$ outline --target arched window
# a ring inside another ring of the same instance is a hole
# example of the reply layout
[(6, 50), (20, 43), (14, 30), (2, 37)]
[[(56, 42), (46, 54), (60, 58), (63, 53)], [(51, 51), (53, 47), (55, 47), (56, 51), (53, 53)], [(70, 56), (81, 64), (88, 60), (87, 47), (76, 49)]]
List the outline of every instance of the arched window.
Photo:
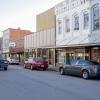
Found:
[(70, 19), (66, 18), (65, 19), (65, 32), (70, 32)]
[(96, 30), (100, 29), (100, 10), (98, 5), (94, 6), (93, 7), (93, 11), (92, 9), (93, 13), (93, 29)]
[(60, 20), (58, 20), (57, 24), (58, 22), (58, 34), (61, 34), (62, 32), (62, 21)]
[(86, 11), (83, 15), (84, 19), (83, 17), (84, 21), (84, 29), (87, 29), (89, 25), (89, 13), (87, 12)]
[(80, 16), (76, 15), (74, 17), (74, 30), (79, 30), (79, 17)]

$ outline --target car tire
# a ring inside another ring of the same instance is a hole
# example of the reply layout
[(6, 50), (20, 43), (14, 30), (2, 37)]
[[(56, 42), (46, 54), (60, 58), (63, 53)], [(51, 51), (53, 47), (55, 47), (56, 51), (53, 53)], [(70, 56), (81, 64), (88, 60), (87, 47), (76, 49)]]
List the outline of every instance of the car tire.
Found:
[(24, 63), (24, 68), (26, 68), (26, 65)]
[(64, 69), (65, 68), (60, 68), (60, 74), (63, 75), (65, 74)]
[(32, 65), (30, 66), (31, 70), (33, 70), (33, 66)]
[(82, 73), (82, 78), (84, 79), (88, 79), (89, 77), (89, 72), (86, 70), (85, 69)]
[(4, 67), (4, 70), (7, 71), (7, 67)]

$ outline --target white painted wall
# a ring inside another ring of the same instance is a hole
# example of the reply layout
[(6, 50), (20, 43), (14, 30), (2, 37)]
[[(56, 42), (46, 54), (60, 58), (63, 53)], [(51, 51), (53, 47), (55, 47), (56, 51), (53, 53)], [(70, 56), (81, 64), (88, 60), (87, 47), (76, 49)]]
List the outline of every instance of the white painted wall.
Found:
[(55, 28), (53, 28), (39, 32), (37, 32), (33, 34), (28, 35), (24, 37), (24, 49), (28, 49), (37, 48), (46, 48), (50, 47), (55, 46)]
[[(73, 3), (72, 0), (66, 0), (64, 1), (59, 4), (55, 6), (56, 22), (56, 44), (57, 46), (70, 45), (78, 44), (93, 43), (94, 41), (95, 40), (91, 38), (95, 37), (96, 38), (100, 37), (100, 30), (96, 31), (93, 31), (92, 28), (92, 23), (93, 25), (92, 18), (92, 14), (91, 7), (97, 3), (99, 3), (99, 7), (100, 5), (100, 0), (85, 0), (87, 2), (82, 4), (80, 3), (84, 1), (84, 0), (73, 0)], [(84, 29), (83, 26), (83, 14), (85, 11), (89, 13), (89, 25), (88, 29)], [(79, 16), (79, 31), (74, 31), (73, 26), (74, 28), (74, 22), (73, 18), (74, 20), (73, 16), (76, 14), (80, 15)], [(66, 33), (65, 30), (65, 19), (67, 16), (70, 20), (70, 32)], [(58, 20), (61, 20), (62, 22), (62, 32), (60, 35), (58, 32)], [(97, 36), (98, 34), (98, 37)], [(100, 41), (99, 42), (100, 44)]]
[(9, 32), (10, 34), (9, 30), (10, 29), (3, 31), (3, 53), (8, 53), (9, 51)]

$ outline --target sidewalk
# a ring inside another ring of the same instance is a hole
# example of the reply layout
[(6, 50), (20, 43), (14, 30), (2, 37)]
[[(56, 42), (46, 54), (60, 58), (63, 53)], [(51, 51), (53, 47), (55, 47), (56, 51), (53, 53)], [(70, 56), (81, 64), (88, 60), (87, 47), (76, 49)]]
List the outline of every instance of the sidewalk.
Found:
[(55, 67), (51, 65), (49, 65), (48, 70), (53, 71), (59, 72), (57, 71), (59, 71), (58, 67)]

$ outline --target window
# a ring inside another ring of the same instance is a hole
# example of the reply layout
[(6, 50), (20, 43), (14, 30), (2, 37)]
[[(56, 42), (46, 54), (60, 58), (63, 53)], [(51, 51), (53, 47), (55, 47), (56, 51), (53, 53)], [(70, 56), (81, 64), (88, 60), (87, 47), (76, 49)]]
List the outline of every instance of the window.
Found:
[(61, 34), (62, 32), (62, 24), (61, 20), (58, 20), (58, 33)]
[(65, 30), (66, 32), (70, 32), (70, 21), (71, 20), (67, 19), (65, 21)]
[(84, 13), (84, 29), (88, 28), (89, 24), (89, 13)]
[(74, 30), (79, 30), (79, 16), (77, 15), (75, 16), (74, 17)]
[(94, 8), (93, 6), (93, 29), (96, 30), (100, 29), (100, 17), (99, 10), (99, 6), (95, 6)]

